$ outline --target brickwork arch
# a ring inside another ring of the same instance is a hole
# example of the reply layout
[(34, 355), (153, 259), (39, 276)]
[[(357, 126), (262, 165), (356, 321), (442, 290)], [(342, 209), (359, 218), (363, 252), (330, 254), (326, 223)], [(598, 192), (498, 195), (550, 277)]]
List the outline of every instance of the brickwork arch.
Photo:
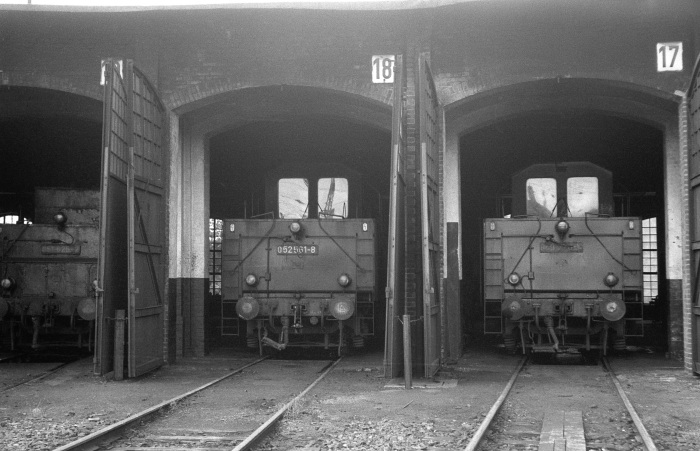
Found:
[(465, 98), (446, 106), (447, 127), (451, 132), (460, 135), (511, 117), (537, 111), (583, 110), (621, 117), (644, 123), (661, 130), (669, 125), (669, 121), (676, 121), (680, 98), (669, 93), (630, 83), (598, 79), (561, 79), (557, 78), (520, 83), (506, 86), (483, 92)]
[(2, 87), (12, 87), (37, 88), (73, 94), (85, 97), (102, 102), (103, 98), (103, 90), (96, 79), (92, 79), (88, 80), (78, 79), (71, 75), (64, 76), (47, 74), (40, 71), (23, 72), (5, 71), (0, 74)]
[(95, 122), (102, 122), (102, 99), (63, 90), (21, 85), (1, 85), (0, 90), (0, 104), (4, 105), (0, 112), (0, 118), (59, 117), (67, 117)]
[(392, 91), (388, 91), (383, 100), (342, 90), (295, 85), (270, 85), (272, 86), (245, 87), (223, 92), (203, 92), (199, 99), (194, 97), (173, 109), (183, 122), (209, 136), (237, 126), (242, 123), (258, 120), (264, 120), (294, 116), (330, 116), (345, 120), (364, 124), (387, 131), (391, 130), (392, 103)]

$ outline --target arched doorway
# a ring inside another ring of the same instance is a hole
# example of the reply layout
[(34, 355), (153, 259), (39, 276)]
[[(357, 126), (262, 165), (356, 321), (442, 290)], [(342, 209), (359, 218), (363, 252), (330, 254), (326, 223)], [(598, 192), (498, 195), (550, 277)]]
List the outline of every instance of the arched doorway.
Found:
[[(285, 165), (308, 165), (339, 164), (361, 173), (364, 181), (364, 192), (377, 198), (380, 205), (388, 206), (388, 184), (390, 149), (391, 108), (387, 105), (355, 95), (324, 89), (288, 86), (272, 86), (246, 89), (209, 99), (200, 107), (189, 105), (179, 119), (181, 151), (179, 158), (179, 180), (170, 186), (177, 186), (180, 205), (171, 215), (171, 220), (183, 224), (178, 238), (171, 238), (171, 251), (181, 256), (171, 268), (171, 292), (182, 294), (171, 297), (174, 312), (182, 313), (182, 328), (171, 332), (172, 339), (182, 344), (177, 352), (199, 354), (215, 348), (239, 346), (241, 329), (232, 307), (221, 302), (221, 279), (220, 248), (217, 241), (217, 220), (245, 218), (265, 213), (264, 190), (265, 173)], [(376, 213), (386, 223), (387, 212)], [(377, 268), (385, 268), (386, 263), (380, 263)]]
[(446, 171), (446, 191), (446, 219), (448, 224), (453, 221), (461, 223), (460, 236), (463, 251), (460, 262), (462, 270), (461, 290), (463, 327), (468, 340), (476, 342), (484, 339), (484, 311), (481, 288), (481, 222), (483, 218), (504, 216), (510, 195), (510, 176), (531, 164), (573, 161), (591, 161), (612, 171), (619, 214), (641, 216), (648, 227), (649, 245), (645, 252), (648, 285), (645, 314), (638, 324), (646, 326), (639, 342), (682, 354), (682, 348), (673, 349), (682, 319), (682, 298), (679, 291), (682, 284), (682, 188), (678, 128), (678, 102), (673, 96), (631, 85), (597, 80), (561, 79), (524, 83), (477, 95), (447, 109), (448, 133), (446, 155), (446, 169), (458, 158), (461, 163), (459, 173)]

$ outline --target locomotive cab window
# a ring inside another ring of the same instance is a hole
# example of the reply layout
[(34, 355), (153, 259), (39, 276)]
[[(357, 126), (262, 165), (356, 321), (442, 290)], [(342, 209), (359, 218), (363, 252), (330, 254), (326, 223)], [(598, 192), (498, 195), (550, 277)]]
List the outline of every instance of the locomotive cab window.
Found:
[(279, 218), (294, 219), (303, 219), (308, 217), (309, 189), (309, 184), (308, 179), (302, 178), (284, 178), (279, 180), (278, 185), (278, 204)]
[(552, 178), (532, 178), (527, 180), (526, 184), (527, 192), (527, 215), (537, 216), (541, 218), (547, 218), (551, 217), (555, 209), (557, 201), (557, 188), (556, 179)]
[(567, 179), (567, 199), (568, 215), (574, 217), (583, 217), (587, 214), (597, 214), (599, 211), (599, 202), (598, 177), (571, 177)]
[(346, 219), (348, 216), (348, 182), (346, 178), (322, 178), (318, 180), (318, 212), (319, 218), (340, 219)]

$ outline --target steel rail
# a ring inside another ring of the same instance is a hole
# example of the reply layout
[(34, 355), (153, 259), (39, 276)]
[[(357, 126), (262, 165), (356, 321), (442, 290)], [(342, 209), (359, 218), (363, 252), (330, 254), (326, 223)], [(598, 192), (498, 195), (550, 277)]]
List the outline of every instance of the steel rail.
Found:
[(482, 422), (480, 426), (465, 449), (465, 451), (474, 451), (481, 441), (485, 433), (490, 426), (495, 416), (500, 409), (505, 399), (509, 393), (522, 369), (527, 360), (527, 355), (522, 357), (508, 383)]
[(657, 448), (651, 437), (647, 431), (644, 425), (623, 389), (617, 377), (609, 363), (607, 358), (603, 356), (602, 361), (616, 388), (618, 393), (626, 407), (628, 412), (632, 418), (635, 426), (641, 437), (645, 446), (648, 451), (657, 451)]
[(271, 427), (275, 425), (294, 404), (313, 388), (331, 372), (334, 368), (342, 359), (341, 357), (331, 364), (319, 377), (297, 396), (281, 408), (271, 416), (259, 427), (245, 439), (235, 447), (232, 451), (242, 451), (247, 450), (267, 433)]
[(20, 382), (10, 386), (3, 388), (0, 392), (1, 393), (18, 387), (24, 385), (39, 381), (49, 376), (54, 374), (66, 366), (78, 360), (73, 360), (75, 361), (64, 362), (53, 368), (36, 377), (26, 381)]
[(115, 433), (138, 420), (142, 420), (151, 415), (167, 408), (178, 402), (218, 383), (242, 371), (267, 359), (269, 357), (263, 357), (245, 365), (223, 376), (205, 384), (188, 392), (144, 410), (125, 419), (94, 432), (86, 436), (67, 444), (54, 449), (54, 451), (74, 451), (89, 448), (94, 450), (94, 442), (99, 439)]

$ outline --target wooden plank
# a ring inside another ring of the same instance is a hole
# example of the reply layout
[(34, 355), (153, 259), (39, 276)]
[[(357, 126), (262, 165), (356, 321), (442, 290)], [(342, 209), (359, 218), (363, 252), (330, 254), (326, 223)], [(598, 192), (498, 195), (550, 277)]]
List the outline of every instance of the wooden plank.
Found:
[(564, 412), (560, 411), (555, 411), (551, 412), (547, 412), (544, 417), (540, 437), (539, 451), (552, 451), (560, 449), (557, 444), (561, 444), (564, 440)]
[(586, 451), (586, 445), (583, 424), (582, 411), (571, 411), (564, 414), (564, 434), (566, 441), (566, 451)]

